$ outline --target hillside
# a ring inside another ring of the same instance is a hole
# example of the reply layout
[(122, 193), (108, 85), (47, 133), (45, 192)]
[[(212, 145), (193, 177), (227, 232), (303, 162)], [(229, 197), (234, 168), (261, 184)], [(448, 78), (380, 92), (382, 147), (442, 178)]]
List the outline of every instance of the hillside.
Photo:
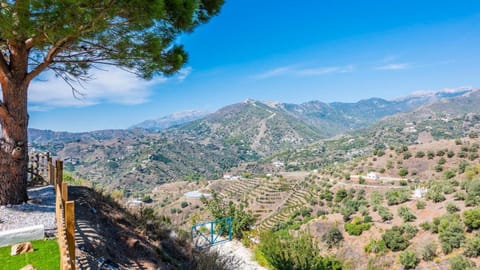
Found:
[[(225, 172), (272, 172), (278, 169), (271, 164), (276, 161), (284, 163), (286, 170), (315, 169), (334, 162), (340, 162), (373, 150), (374, 146), (406, 144), (413, 143), (422, 135), (429, 134), (436, 138), (451, 138), (463, 136), (477, 128), (476, 106), (469, 106), (477, 102), (479, 91), (467, 91), (453, 94), (446, 99), (440, 99), (436, 96), (408, 97), (398, 101), (388, 101), (373, 99), (352, 103), (340, 103), (324, 104), (315, 102), (299, 105), (292, 105), (262, 102), (251, 100), (225, 107), (205, 117), (159, 132), (141, 129), (100, 131), (81, 133), (72, 133), (32, 130), (30, 134), (31, 146), (39, 151), (47, 151), (65, 160), (65, 169), (85, 179), (110, 189), (121, 186), (127, 194), (143, 193), (160, 184), (171, 181), (221, 178)], [(326, 139), (328, 134), (363, 126), (386, 114), (394, 113), (431, 100), (438, 100), (411, 111), (385, 118), (367, 128), (332, 139)], [(450, 105), (456, 108), (449, 113), (447, 123), (443, 114)], [(404, 119), (419, 119), (414, 123)], [(440, 112), (435, 114), (430, 111)]]
[(291, 163), (290, 169), (313, 169), (337, 162), (343, 162), (376, 150), (392, 147), (430, 142), (434, 140), (459, 138), (472, 136), (476, 138), (480, 133), (480, 108), (474, 104), (480, 104), (480, 91), (477, 90), (447, 99), (439, 99), (410, 111), (385, 117), (370, 126), (328, 139), (322, 140), (301, 148), (279, 152), (263, 160), (255, 166), (257, 170), (272, 171), (271, 161), (279, 161), (287, 165)]
[[(402, 269), (398, 258), (404, 249), (414, 250), (419, 258), (419, 269), (449, 269), (450, 258), (472, 251), (472, 241), (477, 238), (477, 230), (465, 230), (468, 223), (464, 213), (478, 208), (480, 160), (480, 139), (467, 137), (455, 140), (442, 140), (390, 149), (357, 158), (345, 164), (340, 163), (317, 171), (278, 172), (274, 175), (259, 175), (235, 180), (201, 181), (197, 183), (179, 182), (157, 187), (153, 193), (153, 204), (159, 213), (170, 217), (174, 224), (187, 227), (195, 219), (202, 220), (210, 218), (199, 199), (184, 197), (189, 190), (207, 193), (217, 192), (225, 201), (247, 202), (248, 208), (257, 219), (255, 229), (281, 232), (285, 229), (292, 231), (307, 230), (315, 237), (324, 255), (334, 255), (342, 260), (347, 269), (367, 269), (367, 265), (373, 269)], [(449, 218), (457, 214), (461, 229), (455, 233), (462, 236), (461, 245), (447, 249), (449, 243), (443, 231), (435, 231), (437, 221), (454, 223)], [(340, 244), (329, 248), (322, 236), (333, 228), (338, 228), (343, 238)], [(393, 230), (405, 230), (402, 248), (396, 249), (385, 234)], [(369, 179), (366, 173), (374, 171), (379, 179)], [(469, 259), (479, 265), (478, 255), (469, 255)], [(417, 197), (416, 190), (424, 187), (424, 193)], [(422, 257), (428, 251), (432, 257)], [(399, 173), (402, 168), (406, 170), (406, 174)], [(256, 230), (252, 235), (258, 235)]]

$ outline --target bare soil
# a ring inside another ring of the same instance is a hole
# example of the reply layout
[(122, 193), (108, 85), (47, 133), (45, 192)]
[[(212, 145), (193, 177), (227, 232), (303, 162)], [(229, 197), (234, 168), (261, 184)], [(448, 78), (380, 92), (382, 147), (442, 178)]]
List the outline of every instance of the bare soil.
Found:
[(128, 213), (107, 203), (97, 194), (87, 187), (69, 187), (69, 199), (75, 200), (76, 233), (77, 255), (76, 253), (78, 269), (99, 269), (100, 260), (109, 260), (117, 264), (120, 269), (172, 269), (168, 265), (159, 260), (156, 250), (157, 243), (150, 240), (130, 222), (128, 220)]

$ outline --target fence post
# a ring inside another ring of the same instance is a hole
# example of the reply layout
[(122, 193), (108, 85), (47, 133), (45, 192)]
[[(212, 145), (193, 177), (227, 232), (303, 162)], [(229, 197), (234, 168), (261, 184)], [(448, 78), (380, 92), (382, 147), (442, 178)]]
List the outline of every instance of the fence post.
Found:
[(63, 181), (63, 161), (57, 160), (56, 161), (56, 179), (57, 177), (56, 182), (57, 184), (58, 182), (61, 186), (61, 184)]
[(48, 157), (48, 177), (50, 185), (55, 185), (55, 181), (54, 179), (55, 173), (54, 169), (55, 170), (52, 162), (52, 158), (50, 157)]
[(74, 201), (67, 201), (65, 204), (65, 217), (66, 229), (67, 241), (68, 249), (70, 257), (71, 269), (75, 270), (75, 226), (74, 205)]
[(62, 182), (61, 189), (62, 200), (62, 204), (65, 205), (65, 204), (68, 199), (68, 183), (64, 182)]

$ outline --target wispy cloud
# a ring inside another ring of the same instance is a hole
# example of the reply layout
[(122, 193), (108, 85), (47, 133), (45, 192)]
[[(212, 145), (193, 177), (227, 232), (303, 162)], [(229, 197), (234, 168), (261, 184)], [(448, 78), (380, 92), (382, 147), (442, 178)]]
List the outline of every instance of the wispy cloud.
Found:
[(411, 64), (407, 63), (391, 63), (376, 67), (375, 69), (380, 70), (403, 70), (411, 68)]
[(265, 79), (269, 78), (274, 77), (285, 75), (291, 73), (294, 69), (293, 67), (289, 66), (286, 66), (282, 67), (278, 67), (261, 73), (256, 75), (255, 78), (260, 79)]
[[(118, 68), (110, 68), (107, 70), (91, 69), (92, 80), (79, 84), (73, 85), (82, 94), (74, 96), (71, 87), (61, 79), (56, 77), (52, 72), (47, 72), (42, 75), (42, 79), (33, 81), (29, 91), (29, 110), (42, 111), (57, 107), (82, 107), (105, 103), (110, 103), (128, 105), (132, 105), (141, 104), (147, 102), (154, 87), (166, 82), (168, 78), (162, 77), (157, 77), (151, 80), (144, 80), (131, 73)], [(179, 71), (178, 75), (171, 78), (181, 81), (185, 80), (191, 72), (191, 68), (187, 67)]]
[(353, 65), (348, 65), (346, 66), (326, 67), (314, 68), (300, 69), (296, 71), (297, 74), (303, 76), (310, 76), (323, 75), (335, 73), (346, 73), (351, 72), (355, 69)]
[(344, 73), (351, 72), (355, 69), (353, 65), (349, 65), (345, 66), (336, 66), (324, 67), (304, 68), (293, 66), (286, 66), (274, 68), (253, 76), (257, 79), (264, 79), (281, 76), (317, 76), (330, 74), (337, 73)]
[(183, 81), (190, 75), (192, 71), (192, 67), (185, 67), (178, 71), (178, 73), (177, 77), (178, 81)]

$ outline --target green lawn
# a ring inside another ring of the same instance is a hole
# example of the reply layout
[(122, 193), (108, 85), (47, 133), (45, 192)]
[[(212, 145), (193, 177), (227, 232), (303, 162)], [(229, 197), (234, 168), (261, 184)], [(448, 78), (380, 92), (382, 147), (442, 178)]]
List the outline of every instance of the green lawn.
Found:
[(32, 245), (34, 249), (34, 252), (28, 253), (15, 256), (10, 256), (11, 246), (4, 247), (0, 248), (0, 270), (18, 270), (27, 265), (27, 264), (31, 264), (38, 270), (48, 270), (53, 269), (55, 270), (60, 268), (59, 261), (60, 260), (58, 244), (56, 238), (51, 240), (42, 240), (32, 241)]

